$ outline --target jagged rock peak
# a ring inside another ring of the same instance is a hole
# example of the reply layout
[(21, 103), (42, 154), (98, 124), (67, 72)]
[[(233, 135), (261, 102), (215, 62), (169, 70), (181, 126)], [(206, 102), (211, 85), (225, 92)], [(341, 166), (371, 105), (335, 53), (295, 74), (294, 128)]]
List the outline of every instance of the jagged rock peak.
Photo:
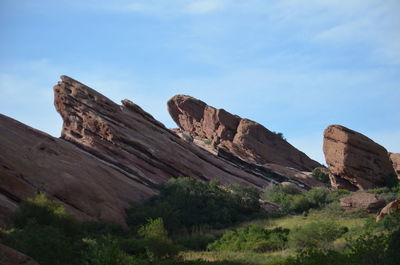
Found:
[(385, 148), (364, 135), (340, 125), (330, 125), (324, 132), (324, 138), (323, 149), (326, 161), (331, 173), (330, 176), (332, 186), (340, 189), (357, 190), (362, 190), (391, 185), (396, 183), (395, 173), (387, 151)]
[(238, 157), (246, 161), (259, 164), (266, 164), (270, 163), (293, 168), (304, 171), (309, 171), (322, 165), (313, 160), (290, 144), (279, 134), (272, 132), (260, 124), (256, 122), (232, 114), (222, 109), (217, 109), (208, 105), (202, 101), (187, 95), (176, 95), (167, 102), (168, 110), (172, 118), (183, 131), (190, 134), (194, 137), (200, 137), (211, 141), (214, 146), (224, 149)]

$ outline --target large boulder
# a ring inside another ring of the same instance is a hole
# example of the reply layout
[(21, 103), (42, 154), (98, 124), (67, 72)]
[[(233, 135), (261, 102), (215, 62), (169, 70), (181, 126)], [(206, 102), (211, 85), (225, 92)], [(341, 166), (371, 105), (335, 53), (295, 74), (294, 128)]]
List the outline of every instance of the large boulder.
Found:
[(0, 244), (0, 264), (3, 265), (39, 265), (36, 261), (22, 253), (6, 246), (2, 244)]
[(390, 153), (390, 159), (393, 165), (395, 171), (397, 175), (397, 178), (400, 179), (400, 153)]
[(168, 101), (168, 110), (175, 123), (185, 132), (190, 134), (194, 138), (198, 137), (209, 142), (216, 147), (224, 149), (234, 155), (245, 161), (262, 165), (270, 163), (293, 168), (302, 171), (309, 171), (321, 165), (294, 147), (283, 138), (281, 134), (274, 133), (258, 123), (232, 114), (222, 109), (217, 109), (208, 105), (202, 101), (186, 95), (176, 95)]
[(326, 162), (329, 168), (330, 172), (331, 185), (336, 188), (351, 190), (362, 190), (393, 185), (397, 182), (395, 173), (389, 158), (387, 150), (367, 137), (359, 133), (339, 125), (330, 125), (324, 132), (324, 138), (323, 149), (325, 156)]
[(400, 211), (400, 200), (396, 200), (394, 201), (393, 201), (388, 204), (383, 208), (381, 210), (377, 216), (376, 219), (377, 223), (378, 222), (382, 219), (383, 219), (384, 216), (395, 213)]
[(376, 213), (385, 206), (385, 201), (377, 196), (376, 195), (364, 192), (358, 192), (344, 198), (340, 199), (340, 204), (343, 209), (348, 210), (361, 210), (365, 211), (369, 213)]

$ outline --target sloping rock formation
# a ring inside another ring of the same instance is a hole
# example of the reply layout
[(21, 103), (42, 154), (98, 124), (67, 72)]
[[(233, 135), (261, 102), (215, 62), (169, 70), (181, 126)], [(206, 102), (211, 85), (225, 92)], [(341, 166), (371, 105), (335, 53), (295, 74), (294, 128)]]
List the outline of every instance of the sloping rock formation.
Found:
[(391, 215), (389, 214), (395, 213), (400, 211), (400, 200), (396, 200), (389, 203), (383, 208), (380, 211), (376, 218), (376, 222), (378, 222), (383, 219), (386, 215)]
[(310, 171), (315, 168), (321, 166), (318, 162), (312, 160), (303, 153), (284, 140), (282, 135), (272, 132), (260, 124), (250, 120), (241, 118), (228, 112), (223, 109), (217, 109), (208, 105), (202, 101), (186, 95), (176, 95), (168, 101), (168, 111), (175, 122), (180, 128), (184, 132), (191, 135), (194, 139), (199, 138), (216, 149), (223, 149), (237, 157), (245, 161), (262, 165), (271, 163), (286, 167), (290, 167), (302, 171)]
[(395, 171), (397, 175), (397, 177), (400, 181), (400, 154), (398, 153), (390, 153), (390, 159), (393, 165)]
[(182, 140), (134, 103), (128, 100), (123, 100), (121, 105), (117, 104), (90, 88), (66, 76), (61, 76), (62, 81), (54, 87), (56, 109), (61, 115), (64, 121), (61, 138), (73, 143), (106, 162), (127, 172), (144, 184), (154, 188), (171, 178), (184, 177), (193, 177), (204, 180), (218, 179), (222, 184), (236, 183), (246, 185), (250, 185), (261, 188), (272, 180), (258, 177), (248, 173)]
[(124, 209), (128, 207), (130, 201), (140, 201), (156, 193), (155, 189), (137, 179), (132, 175), (119, 168), (100, 160), (94, 156), (61, 139), (55, 138), (0, 114), (0, 196), (1, 200), (0, 213), (0, 220), (2, 220), (18, 207), (18, 203), (28, 198), (33, 197), (39, 192), (45, 192), (48, 197), (62, 202), (70, 212), (74, 213), (79, 220), (96, 220), (111, 221), (124, 224)]
[[(235, 163), (222, 157), (215, 156), (190, 142), (184, 141), (169, 130), (138, 106), (127, 100), (123, 100), (121, 105), (117, 104), (90, 88), (66, 76), (61, 76), (62, 81), (54, 87), (56, 109), (60, 112), (64, 121), (61, 139), (53, 137), (0, 114), (0, 222), (17, 208), (19, 202), (33, 196), (39, 192), (43, 192), (52, 199), (62, 202), (70, 212), (74, 213), (79, 220), (94, 220), (109, 221), (124, 224), (125, 210), (131, 201), (141, 201), (157, 193), (159, 185), (174, 177), (192, 177), (203, 180), (218, 180), (223, 184), (236, 184), (249, 185), (260, 189), (266, 185), (291, 180), (287, 177), (248, 163)], [(307, 187), (307, 184), (299, 180), (292, 180), (301, 187)]]
[(358, 192), (360, 193), (355, 193), (349, 196), (340, 199), (340, 203), (341, 207), (347, 210), (361, 210), (365, 211), (369, 213), (376, 213), (385, 206), (385, 201), (377, 196), (376, 195), (364, 192)]
[(324, 132), (324, 141), (323, 148), (327, 164), (331, 173), (330, 176), (332, 186), (336, 188), (352, 190), (361, 190), (392, 185), (396, 183), (395, 173), (391, 164), (387, 150), (367, 137), (359, 133), (339, 125), (330, 125)]

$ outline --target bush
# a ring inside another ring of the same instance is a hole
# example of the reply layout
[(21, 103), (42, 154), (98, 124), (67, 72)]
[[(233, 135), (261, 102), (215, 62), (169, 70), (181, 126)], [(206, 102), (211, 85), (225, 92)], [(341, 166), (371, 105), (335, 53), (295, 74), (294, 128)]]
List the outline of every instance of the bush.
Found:
[(298, 227), (292, 230), (289, 235), (289, 245), (295, 248), (316, 248), (327, 249), (331, 247), (331, 243), (349, 230), (345, 227), (340, 227), (334, 223), (330, 222), (313, 222), (300, 227)]
[(152, 260), (159, 260), (167, 258), (173, 258), (178, 252), (177, 248), (168, 237), (167, 231), (165, 230), (163, 220), (160, 218), (156, 219), (149, 219), (147, 224), (141, 227), (138, 232), (140, 236), (144, 237), (144, 245), (147, 252), (148, 257)]
[(80, 264), (81, 255), (80, 254), (84, 246), (80, 239), (80, 234), (82, 230), (78, 223), (73, 219), (71, 215), (66, 213), (62, 205), (57, 202), (49, 201), (42, 193), (34, 198), (21, 203), (19, 208), (11, 218), (15, 228), (8, 235), (5, 241), (6, 244), (33, 258), (43, 265), (61, 265)]
[(134, 260), (133, 258), (129, 256), (120, 249), (117, 240), (108, 235), (109, 236), (103, 236), (96, 240), (92, 239), (84, 239), (83, 242), (87, 244), (89, 248), (85, 251), (84, 258), (84, 264), (87, 265), (132, 265)]
[(315, 168), (312, 172), (312, 177), (313, 177), (319, 181), (326, 184), (330, 184), (330, 181), (329, 174), (325, 173), (319, 168)]
[(289, 230), (287, 229), (277, 228), (270, 230), (265, 229), (255, 225), (249, 226), (249, 227), (226, 231), (220, 239), (210, 244), (208, 247), (210, 250), (223, 251), (246, 251), (263, 252), (281, 249), (285, 248), (287, 244), (287, 237)]
[(161, 187), (159, 195), (154, 196), (141, 205), (133, 205), (127, 212), (127, 223), (135, 230), (149, 219), (162, 218), (168, 231), (174, 231), (207, 225), (213, 228), (221, 228), (246, 220), (250, 219), (261, 212), (258, 200), (258, 195), (256, 191), (250, 187), (230, 186), (221, 188), (217, 182), (212, 182), (206, 183), (190, 178), (181, 178), (177, 179), (173, 179)]
[(310, 209), (323, 207), (333, 202), (337, 201), (346, 194), (348, 194), (348, 191), (340, 190), (331, 191), (328, 189), (319, 187), (315, 187), (305, 192), (301, 193), (296, 189), (290, 186), (278, 186), (269, 187), (265, 188), (263, 196), (264, 200), (276, 203), (282, 207), (284, 212), (289, 213), (301, 213), (309, 210)]

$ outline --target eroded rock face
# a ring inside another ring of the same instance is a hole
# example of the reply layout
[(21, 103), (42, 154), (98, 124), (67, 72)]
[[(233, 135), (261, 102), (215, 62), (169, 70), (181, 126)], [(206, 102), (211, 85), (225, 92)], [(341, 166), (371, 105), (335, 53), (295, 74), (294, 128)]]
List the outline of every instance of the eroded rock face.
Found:
[(171, 116), (178, 126), (185, 132), (190, 134), (194, 138), (198, 137), (204, 140), (210, 141), (210, 144), (218, 148), (222, 148), (245, 161), (258, 164), (266, 164), (270, 163), (293, 168), (303, 171), (309, 171), (321, 165), (317, 162), (312, 160), (302, 152), (298, 150), (283, 139), (281, 135), (271, 132), (262, 125), (247, 119), (243, 119), (224, 110), (214, 108), (199, 100), (189, 96), (181, 95), (176, 95), (168, 101), (168, 110)]
[(184, 177), (192, 177), (204, 180), (217, 179), (223, 184), (229, 184), (234, 183), (246, 185), (252, 185), (259, 188), (263, 187), (270, 180), (258, 177), (243, 171), (238, 168), (187, 142), (182, 140), (134, 103), (128, 100), (123, 100), (121, 105), (117, 104), (90, 88), (66, 76), (61, 76), (62, 81), (54, 87), (56, 109), (61, 115), (64, 121), (62, 132), (62, 138), (80, 147), (104, 161), (128, 172), (147, 185), (154, 188), (171, 178)]
[(72, 212), (80, 220), (94, 220), (109, 221), (124, 224), (125, 220), (124, 209), (128, 207), (130, 201), (141, 201), (157, 193), (155, 189), (135, 176), (115, 166), (109, 164), (65, 141), (36, 130), (5, 116), (0, 115), (0, 212), (0, 220), (2, 220), (16, 209), (21, 201), (35, 196), (38, 192), (44, 192), (50, 199), (57, 200), (63, 203), (68, 211)]
[(376, 222), (378, 222), (384, 218), (384, 216), (394, 213), (399, 212), (400, 210), (400, 200), (396, 200), (387, 204), (379, 213), (376, 218)]
[(361, 190), (392, 185), (396, 182), (395, 174), (386, 149), (365, 136), (359, 133), (339, 125), (331, 125), (324, 131), (324, 143), (323, 148), (327, 164), (331, 173), (330, 177), (332, 187), (350, 190)]
[(359, 192), (346, 197), (340, 199), (340, 203), (341, 207), (347, 210), (361, 210), (365, 211), (369, 213), (376, 213), (385, 206), (385, 201), (377, 196), (376, 195), (364, 192)]
[[(239, 160), (235, 163), (221, 155), (216, 156), (200, 148), (188, 140), (182, 140), (134, 103), (128, 100), (123, 100), (122, 105), (118, 105), (94, 90), (64, 75), (54, 88), (56, 108), (64, 120), (61, 139), (53, 137), (0, 114), (0, 223), (17, 208), (20, 202), (41, 192), (45, 193), (50, 199), (59, 201), (80, 220), (93, 220), (113, 222), (125, 225), (125, 211), (131, 201), (142, 201), (157, 193), (159, 185), (174, 177), (191, 177), (203, 180), (218, 180), (223, 184), (236, 184), (249, 185), (261, 190), (266, 185), (290, 180), (286, 177), (275, 173), (267, 168), (262, 167)], [(301, 187), (307, 186), (300, 180), (295, 181)]]
[(390, 159), (392, 163), (394, 169), (397, 175), (397, 177), (400, 181), (400, 154), (398, 153), (390, 153)]

